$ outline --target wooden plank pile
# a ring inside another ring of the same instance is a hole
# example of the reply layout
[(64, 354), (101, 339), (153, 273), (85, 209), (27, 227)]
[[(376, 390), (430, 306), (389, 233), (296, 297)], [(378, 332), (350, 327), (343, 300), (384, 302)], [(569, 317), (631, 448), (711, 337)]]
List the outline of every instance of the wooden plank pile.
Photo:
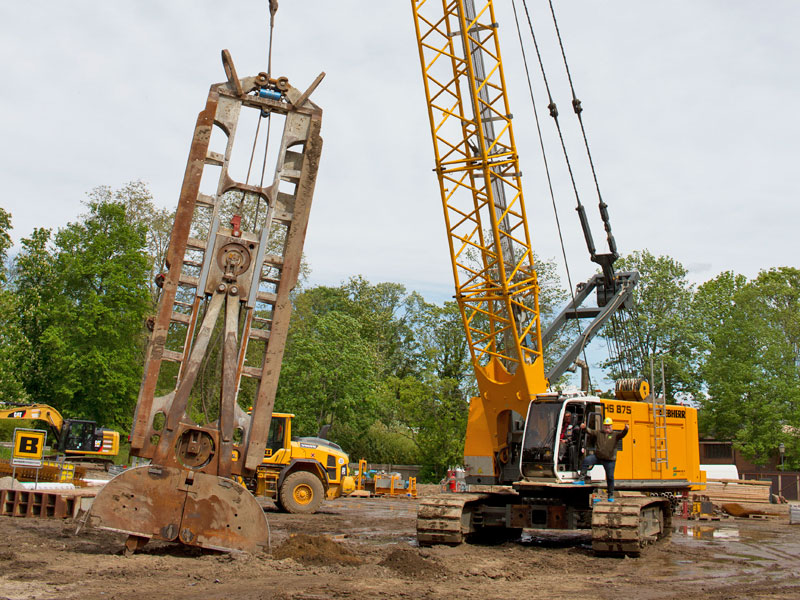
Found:
[(735, 517), (747, 517), (754, 518), (772, 516), (782, 516), (788, 513), (787, 505), (771, 504), (770, 481), (720, 479), (718, 480), (709, 480), (704, 491), (699, 494), (712, 502), (715, 508)]
[(710, 501), (718, 506), (727, 503), (770, 504), (770, 488), (771, 482), (767, 481), (723, 479), (708, 481), (702, 495), (707, 496)]

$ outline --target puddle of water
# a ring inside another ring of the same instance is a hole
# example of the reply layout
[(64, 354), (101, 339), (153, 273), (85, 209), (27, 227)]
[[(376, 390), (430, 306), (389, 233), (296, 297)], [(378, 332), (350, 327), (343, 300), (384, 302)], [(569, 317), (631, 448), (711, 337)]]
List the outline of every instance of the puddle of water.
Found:
[(737, 541), (740, 539), (740, 533), (738, 527), (725, 526), (725, 527), (709, 525), (681, 525), (673, 528), (674, 532), (687, 537), (704, 540), (713, 540), (715, 539)]

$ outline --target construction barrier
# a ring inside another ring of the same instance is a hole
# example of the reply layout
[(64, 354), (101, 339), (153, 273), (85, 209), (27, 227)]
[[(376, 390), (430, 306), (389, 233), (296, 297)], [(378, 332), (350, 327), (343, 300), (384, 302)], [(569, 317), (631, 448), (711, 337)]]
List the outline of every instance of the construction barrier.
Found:
[(59, 519), (72, 518), (81, 504), (81, 500), (86, 497), (92, 497), (96, 494), (92, 492), (67, 493), (43, 490), (17, 490), (5, 489), (0, 491), (0, 516), (46, 518), (54, 518)]

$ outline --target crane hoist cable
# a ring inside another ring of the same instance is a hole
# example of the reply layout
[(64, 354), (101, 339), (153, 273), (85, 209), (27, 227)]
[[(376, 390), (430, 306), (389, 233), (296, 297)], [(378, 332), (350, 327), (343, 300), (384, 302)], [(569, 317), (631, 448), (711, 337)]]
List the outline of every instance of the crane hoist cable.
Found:
[(272, 54), (273, 34), (275, 18), (278, 8), (278, 0), (269, 0), (270, 26), (268, 48), (268, 68), (267, 72), (268, 76), (272, 76)]
[[(278, 0), (269, 0), (270, 25), (268, 47), (268, 60), (267, 79), (271, 78), (272, 74), (272, 60), (273, 38), (275, 18), (278, 8)], [(267, 161), (270, 140), (271, 124), (271, 112), (266, 114), (267, 122), (267, 129), (263, 160), (259, 187), (263, 187)], [(260, 195), (257, 199), (256, 209), (254, 219), (254, 230), (256, 227), (260, 209), (261, 200)], [(262, 111), (262, 117), (265, 116)]]
[[(597, 194), (599, 210), (606, 234), (609, 250), (614, 257), (618, 256), (617, 246), (612, 233), (607, 204), (604, 202), (600, 188), (596, 170), (590, 148), (584, 122), (582, 117), (583, 109), (581, 101), (577, 97), (562, 38), (552, 0), (548, 0), (550, 10), (562, 58), (571, 92), (573, 109), (578, 119), (585, 148)], [(640, 375), (645, 373), (645, 348), (640, 329), (629, 322), (638, 322), (638, 313), (635, 304), (628, 309), (629, 315), (622, 313), (619, 318), (621, 333), (624, 338), (621, 349), (627, 354), (628, 368), (628, 377), (633, 377), (638, 368)], [(631, 329), (633, 329), (637, 339), (631, 339)], [(614, 316), (611, 321), (616, 321), (618, 317)], [(637, 358), (640, 364), (636, 366)]]
[[(565, 267), (570, 294), (573, 302), (575, 301), (575, 289), (573, 284), (564, 242), (562, 229), (553, 187), (552, 180), (539, 118), (525, 50), (522, 35), (516, 4), (516, 0), (512, 0), (512, 5), (525, 72), (539, 140), (545, 171), (559, 238), (560, 245)], [(579, 336), (583, 335), (580, 320), (576, 320)], [(584, 347), (583, 352), (584, 362), (589, 365)], [(577, 197), (577, 190), (573, 177), (573, 185)], [(589, 375), (589, 385), (591, 389), (591, 375)], [(545, 76), (545, 85), (548, 82)], [(544, 76), (544, 70), (542, 65), (542, 71)], [(548, 86), (548, 96), (550, 94)], [(552, 98), (550, 104), (553, 105)], [(541, 66), (541, 57), (539, 57), (540, 62)], [(579, 205), (580, 200), (578, 196)]]
[[(251, 151), (245, 183), (249, 184), (254, 159), (260, 131), (260, 127), (262, 119), (267, 118), (267, 132), (260, 181), (260, 187), (263, 187), (263, 183), (265, 175), (271, 128), (271, 112), (262, 110), (258, 118), (254, 139)], [(268, 49), (267, 81), (270, 80), (272, 73), (272, 56), (275, 18), (278, 8), (278, 0), (268, 0), (269, 18)], [(254, 214), (253, 229), (256, 228), (260, 211), (261, 197), (257, 195), (256, 204), (256, 209)], [(241, 212), (247, 195), (247, 191), (243, 191), (240, 200), (237, 212)]]
[[(609, 250), (614, 257), (618, 256), (617, 246), (612, 233), (608, 208), (603, 199), (596, 170), (590, 148), (584, 122), (582, 117), (583, 109), (581, 101), (577, 97), (562, 38), (552, 0), (548, 0), (549, 7), (572, 97), (573, 110), (578, 120), (598, 199), (598, 207), (606, 233)], [(623, 371), (628, 371), (623, 376), (633, 377), (637, 370), (643, 375), (645, 369), (644, 350), (639, 329), (630, 323), (631, 319), (636, 322), (635, 309), (630, 319), (626, 315), (615, 316), (610, 320), (615, 324), (612, 328), (616, 332), (613, 337), (621, 336), (617, 339), (617, 345), (619, 352), (617, 359)], [(638, 340), (633, 340), (629, 329), (634, 329)], [(640, 365), (636, 365), (636, 354), (640, 354), (639, 359)]]
[(598, 205), (602, 221), (607, 235), (607, 239), (609, 250), (613, 255), (618, 256), (615, 240), (611, 231), (611, 227), (607, 204), (603, 200), (595, 167), (590, 149), (587, 135), (582, 117), (583, 108), (581, 103), (576, 94), (563, 43), (554, 9), (552, 0), (548, 0), (551, 14), (557, 37), (571, 92), (573, 109), (578, 119), (597, 194), (599, 204)]
[[(611, 228), (607, 204), (603, 201), (595, 166), (592, 157), (582, 116), (583, 108), (576, 94), (552, 0), (548, 1), (572, 96), (572, 107), (578, 119), (598, 198), (598, 205), (606, 234), (610, 255), (597, 255), (578, 190), (558, 115), (558, 110), (552, 95), (546, 72), (526, 0), (522, 0), (531, 36), (537, 56), (542, 76), (548, 96), (550, 114), (553, 118), (556, 127), (575, 196), (584, 234), (593, 262), (600, 264), (607, 279), (613, 274), (613, 264), (619, 256)], [(624, 316), (614, 316), (611, 320), (616, 320), (620, 335), (612, 333), (618, 352), (616, 360), (629, 377), (635, 376), (635, 363), (640, 362), (639, 374), (644, 374), (644, 346), (641, 340), (641, 332), (631, 324), (629, 319)], [(638, 341), (632, 339), (630, 328), (634, 328)], [(629, 315), (636, 322), (635, 315)], [(610, 347), (613, 359), (614, 350)]]

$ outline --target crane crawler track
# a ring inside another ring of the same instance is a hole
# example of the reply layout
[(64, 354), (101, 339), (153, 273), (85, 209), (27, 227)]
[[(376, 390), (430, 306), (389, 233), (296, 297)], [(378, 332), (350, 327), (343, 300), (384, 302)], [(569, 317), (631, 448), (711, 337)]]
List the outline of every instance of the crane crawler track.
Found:
[(600, 502), (595, 505), (592, 512), (592, 546), (595, 553), (620, 556), (629, 555), (638, 556), (646, 545), (668, 536), (671, 531), (671, 508), (668, 499), (655, 497), (617, 497), (614, 502)]
[(490, 494), (451, 493), (432, 496), (423, 500), (419, 506), (417, 518), (417, 539), (420, 546), (429, 546), (435, 544), (457, 545), (462, 543), (466, 535), (470, 532), (469, 513), (469, 504), (488, 499)]

